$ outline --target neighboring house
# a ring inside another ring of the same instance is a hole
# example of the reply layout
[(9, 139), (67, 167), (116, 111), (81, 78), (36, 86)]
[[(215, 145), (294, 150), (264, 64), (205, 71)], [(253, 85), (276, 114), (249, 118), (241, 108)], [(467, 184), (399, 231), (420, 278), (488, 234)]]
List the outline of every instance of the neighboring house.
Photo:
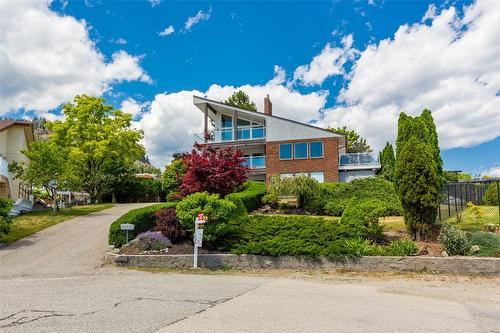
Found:
[(20, 152), (29, 148), (34, 138), (32, 125), (28, 122), (5, 120), (0, 120), (0, 197), (7, 197), (16, 201), (19, 197), (23, 197), (23, 194), (21, 182), (13, 177), (8, 171), (8, 164), (14, 161), (27, 161), (27, 158)]
[(194, 103), (204, 114), (204, 131), (211, 134), (208, 139), (202, 134), (196, 137), (200, 140), (215, 147), (225, 147), (229, 146), (242, 151), (245, 163), (249, 168), (249, 179), (266, 181), (269, 185), (272, 178), (278, 176), (284, 177), (303, 174), (311, 177), (320, 182), (330, 182), (349, 181), (355, 178), (374, 176), (375, 170), (379, 168), (378, 161), (371, 154), (346, 154), (346, 137), (342, 134), (333, 132), (322, 128), (272, 115), (272, 104), (268, 95), (264, 100), (264, 112), (257, 112), (227, 105), (222, 103), (193, 95)]

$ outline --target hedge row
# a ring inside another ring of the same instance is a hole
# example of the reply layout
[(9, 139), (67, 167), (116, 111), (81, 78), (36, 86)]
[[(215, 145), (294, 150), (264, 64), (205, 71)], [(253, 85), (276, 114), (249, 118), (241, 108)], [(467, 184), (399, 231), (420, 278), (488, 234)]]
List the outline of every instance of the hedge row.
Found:
[(154, 213), (163, 208), (175, 207), (177, 203), (171, 202), (166, 203), (157, 204), (129, 211), (112, 223), (110, 227), (108, 243), (117, 247), (123, 246), (126, 242), (126, 235), (125, 231), (120, 230), (120, 224), (134, 224), (135, 226), (134, 230), (129, 232), (129, 240), (134, 238), (140, 233), (150, 230), (156, 225), (156, 218), (154, 217)]
[(341, 216), (350, 200), (354, 197), (366, 199), (377, 199), (384, 203), (384, 209), (388, 215), (403, 215), (403, 208), (392, 183), (386, 180), (379, 178), (366, 178), (364, 179), (357, 179), (347, 183), (324, 183), (320, 184), (320, 192), (307, 199), (303, 206), (306, 210), (318, 215), (325, 215)]
[(252, 181), (247, 181), (244, 185), (243, 191), (239, 192), (232, 193), (226, 196), (226, 199), (230, 200), (234, 198), (239, 198), (242, 202), (248, 212), (255, 210), (261, 207), (262, 203), (262, 198), (266, 193), (266, 185), (264, 182)]

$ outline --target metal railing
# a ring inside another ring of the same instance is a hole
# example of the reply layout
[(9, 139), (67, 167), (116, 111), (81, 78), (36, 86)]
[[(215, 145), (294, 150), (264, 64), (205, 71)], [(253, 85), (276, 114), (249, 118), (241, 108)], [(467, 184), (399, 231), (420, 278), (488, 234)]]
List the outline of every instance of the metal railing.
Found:
[(379, 159), (377, 154), (367, 153), (349, 153), (345, 154), (341, 154), (339, 157), (339, 166), (380, 166)]
[(266, 167), (266, 156), (250, 156), (246, 157), (243, 157), (244, 161), (243, 164), (251, 169), (262, 169)]
[[(252, 127), (238, 127), (234, 134), (232, 128), (222, 129), (216, 129), (209, 132), (210, 138), (209, 142), (222, 142), (241, 141), (252, 140), (265, 139), (266, 133), (266, 128), (262, 126), (256, 127)], [(195, 137), (197, 141), (204, 141), (204, 137), (203, 133), (199, 134), (196, 134)]]

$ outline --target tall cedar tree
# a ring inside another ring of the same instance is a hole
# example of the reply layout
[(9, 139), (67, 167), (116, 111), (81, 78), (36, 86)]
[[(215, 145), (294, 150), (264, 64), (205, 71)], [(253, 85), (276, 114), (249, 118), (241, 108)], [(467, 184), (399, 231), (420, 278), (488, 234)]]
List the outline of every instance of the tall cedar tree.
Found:
[(210, 193), (217, 193), (224, 196), (232, 192), (246, 181), (248, 169), (243, 163), (242, 155), (241, 151), (235, 151), (229, 147), (214, 149), (206, 145), (195, 144), (195, 146), (191, 153), (184, 158), (187, 165), (187, 171), (184, 177), (180, 188), (183, 195), (206, 191)]
[(394, 178), (396, 188), (404, 209), (405, 221), (408, 231), (416, 240), (428, 239), (433, 225), (435, 224), (440, 197), (440, 193), (443, 181), (442, 170), (442, 163), (433, 120), (429, 110), (425, 110), (421, 116), (413, 118), (401, 112), (398, 123), (398, 132)]
[(352, 130), (347, 129), (345, 125), (344, 127), (332, 128), (327, 129), (333, 132), (340, 133), (346, 135), (347, 143), (347, 153), (369, 153), (373, 151), (369, 144), (367, 143), (366, 139), (362, 138), (359, 134)]
[(227, 99), (223, 102), (226, 104), (244, 109), (255, 111), (257, 111), (257, 109), (256, 104), (252, 101), (250, 99), (248, 95), (244, 92), (240, 90), (240, 91), (235, 92)]
[(379, 174), (381, 177), (390, 181), (393, 181), (394, 170), (395, 166), (395, 158), (393, 146), (387, 142), (385, 147), (379, 155), (379, 160), (381, 167)]

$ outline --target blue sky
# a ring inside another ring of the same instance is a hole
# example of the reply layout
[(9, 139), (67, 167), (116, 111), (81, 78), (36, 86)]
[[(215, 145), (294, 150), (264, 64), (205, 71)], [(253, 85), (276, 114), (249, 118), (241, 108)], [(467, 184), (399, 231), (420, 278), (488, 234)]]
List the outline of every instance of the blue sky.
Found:
[[(387, 141), (394, 142), (397, 115), (402, 111), (415, 115), (425, 107), (433, 109), (440, 136), (445, 169), (469, 171), (474, 174), (500, 172), (500, 84), (496, 78), (500, 72), (500, 48), (491, 42), (500, 30), (497, 10), (492, 10), (495, 1), (320, 1), (314, 2), (210, 1), (51, 1), (40, 0), (29, 3), (6, 2), (3, 6), (5, 18), (23, 22), (28, 31), (3, 42), (2, 49), (8, 50), (0, 68), (4, 75), (13, 78), (1, 93), (4, 100), (0, 110), (0, 116), (41, 115), (56, 119), (60, 114), (58, 105), (70, 101), (73, 95), (84, 92), (105, 97), (108, 102), (133, 114), (137, 126), (145, 131), (145, 144), (152, 161), (160, 167), (167, 163), (172, 152), (188, 148), (201, 120), (201, 114), (192, 107), (189, 96), (199, 93), (215, 99), (223, 99), (236, 89), (244, 89), (260, 105), (264, 93), (270, 94), (277, 114), (323, 126), (345, 125), (358, 131), (377, 149)], [(170, 26), (174, 32), (163, 37), (159, 33)], [(28, 48), (32, 51), (33, 59), (22, 57)], [(28, 9), (38, 14), (28, 17)], [(46, 74), (50, 68), (59, 74)]]

